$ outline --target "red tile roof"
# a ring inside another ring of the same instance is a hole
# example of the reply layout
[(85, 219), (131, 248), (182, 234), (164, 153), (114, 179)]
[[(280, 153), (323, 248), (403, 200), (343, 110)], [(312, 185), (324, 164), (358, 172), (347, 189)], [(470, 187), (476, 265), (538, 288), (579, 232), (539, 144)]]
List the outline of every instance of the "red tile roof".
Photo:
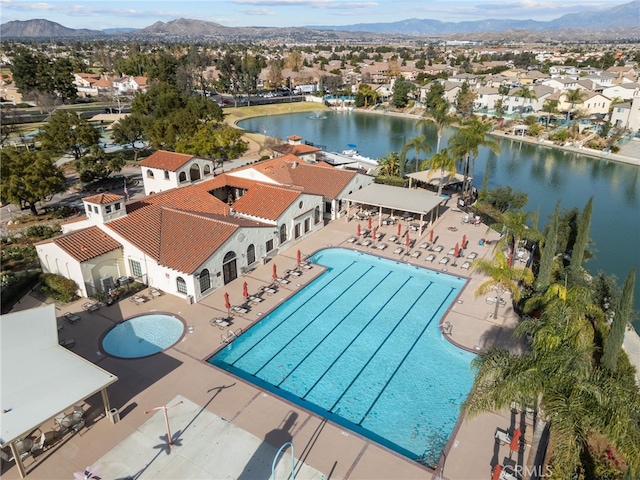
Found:
[(282, 144), (284, 145), (279, 145), (272, 148), (275, 151), (283, 155), (305, 155), (320, 152), (321, 149), (312, 146), (301, 144)]
[(124, 196), (116, 194), (110, 193), (102, 193), (91, 196), (85, 197), (81, 200), (94, 204), (107, 204), (118, 201), (124, 199)]
[(240, 213), (256, 217), (274, 221), (278, 219), (296, 200), (302, 193), (298, 190), (294, 190), (260, 183), (256, 183), (250, 190), (233, 204), (233, 209)]
[(71, 232), (52, 239), (52, 242), (79, 262), (84, 262), (122, 247), (122, 245), (99, 228), (94, 226), (88, 228)]
[(183, 154), (161, 150), (158, 150), (141, 162), (140, 161), (140, 166), (170, 171), (176, 171), (194, 157), (191, 155)]
[(327, 164), (310, 164), (293, 155), (287, 155), (247, 166), (236, 171), (252, 168), (270, 178), (279, 184), (301, 189), (305, 193), (322, 195), (326, 198), (335, 198), (357, 174), (357, 172), (332, 168), (327, 168)]
[(225, 175), (220, 175), (212, 179), (192, 185), (159, 193), (127, 203), (127, 216), (104, 224), (109, 228), (154, 259), (160, 264), (179, 271), (191, 274), (219, 248), (224, 244), (239, 227), (265, 227), (263, 223), (229, 215), (229, 206), (209, 192), (228, 185), (243, 189), (254, 186), (257, 182), (235, 178)]

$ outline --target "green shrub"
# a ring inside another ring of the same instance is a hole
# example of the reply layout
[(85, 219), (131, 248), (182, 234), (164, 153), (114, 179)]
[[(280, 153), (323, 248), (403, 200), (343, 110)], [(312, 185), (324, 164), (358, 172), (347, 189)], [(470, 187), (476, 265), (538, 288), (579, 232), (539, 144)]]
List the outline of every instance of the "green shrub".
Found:
[(610, 151), (613, 153), (618, 153), (620, 151), (620, 147), (616, 145), (612, 145), (610, 148)]
[(55, 225), (56, 226), (39, 225), (35, 225), (30, 227), (26, 230), (26, 235), (35, 241), (51, 238), (61, 233), (59, 226)]
[(75, 298), (78, 287), (74, 281), (57, 274), (44, 273), (40, 275), (40, 280), (42, 284), (41, 288), (43, 292), (54, 299), (65, 303), (70, 301)]
[(374, 181), (379, 184), (389, 185), (402, 187), (406, 187), (408, 184), (407, 180), (400, 177), (377, 176)]

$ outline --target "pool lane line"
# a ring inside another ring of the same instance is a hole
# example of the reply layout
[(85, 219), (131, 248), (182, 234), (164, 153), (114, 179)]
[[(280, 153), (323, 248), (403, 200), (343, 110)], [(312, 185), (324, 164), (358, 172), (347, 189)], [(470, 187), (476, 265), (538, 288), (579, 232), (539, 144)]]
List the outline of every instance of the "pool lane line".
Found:
[[(328, 336), (332, 334), (349, 316), (350, 314), (366, 301), (376, 288), (377, 288), (393, 273), (389, 271), (380, 279), (378, 283), (373, 286), (368, 294), (360, 299), (343, 317), (329, 332), (325, 334), (323, 338), (301, 359), (295, 367), (288, 372), (286, 377), (281, 380), (276, 386), (280, 387), (281, 384), (286, 381), (287, 377), (297, 370), (300, 365), (326, 340)], [(310, 323), (311, 324), (315, 322), (319, 316), (318, 314)], [(299, 398), (304, 399), (308, 393)], [(375, 267), (372, 266), (365, 274)], [(355, 281), (352, 285), (355, 285)], [(324, 376), (324, 374), (320, 377)]]
[[(371, 318), (360, 330), (338, 356), (334, 359), (330, 365), (328, 365), (324, 372), (308, 390), (303, 397), (299, 397), (305, 400), (308, 395), (326, 375), (342, 356), (351, 346), (366, 329), (378, 316), (383, 309), (388, 305), (388, 300), (383, 307), (379, 309), (377, 313), (371, 317)], [(393, 298), (413, 277), (409, 277), (401, 284), (399, 286), (393, 294), (389, 296), (389, 299)]]
[(437, 314), (442, 308), (445, 303), (450, 297), (454, 290), (454, 288), (450, 286), (450, 292), (443, 300), (438, 308), (434, 313), (431, 318), (414, 341), (403, 358), (398, 364), (392, 374), (387, 381), (383, 383), (383, 387), (378, 394), (373, 402), (357, 424), (357, 425), (362, 426), (362, 422), (364, 421), (386, 389), (391, 382), (393, 378), (406, 360), (410, 353), (411, 353), (426, 330), (433, 321)]
[(348, 265), (333, 278), (317, 292), (304, 301), (299, 307), (290, 314), (285, 317), (277, 324), (272, 327), (264, 336), (248, 349), (239, 357), (231, 363), (224, 361), (223, 362), (233, 366), (254, 348), (258, 345), (282, 325), (293, 315), (297, 313), (299, 309), (309, 302), (322, 292), (325, 288), (336, 280), (344, 273), (357, 263), (356, 261), (352, 261), (352, 263)]
[(422, 292), (420, 295), (416, 296), (415, 300), (410, 305), (401, 318), (391, 331), (385, 338), (383, 341), (376, 349), (367, 361), (340, 396), (336, 402), (331, 407), (328, 411), (332, 412), (333, 410), (352, 386), (362, 373), (368, 366), (376, 355), (406, 318), (408, 314), (431, 286), (433, 283), (432, 281)]
[[(253, 373), (256, 375), (270, 363), (277, 356), (283, 351), (297, 338), (308, 328), (325, 312), (345, 295), (356, 283), (370, 272), (375, 267), (372, 265), (359, 275), (348, 288), (343, 290), (341, 294), (337, 296), (321, 310), (300, 330), (292, 337), (270, 358), (257, 370)], [(298, 311), (302, 306), (295, 310)]]

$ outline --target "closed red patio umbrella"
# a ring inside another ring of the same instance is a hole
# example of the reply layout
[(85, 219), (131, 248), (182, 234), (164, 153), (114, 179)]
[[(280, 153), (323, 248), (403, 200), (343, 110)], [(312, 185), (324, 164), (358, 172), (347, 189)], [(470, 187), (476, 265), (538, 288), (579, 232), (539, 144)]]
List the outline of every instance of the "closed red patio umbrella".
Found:
[(497, 480), (499, 479), (502, 472), (502, 466), (498, 464), (494, 468), (492, 476), (492, 480)]
[(373, 230), (372, 237), (373, 235), (373, 240), (376, 241), (377, 239), (377, 227), (374, 227)]
[(359, 237), (361, 234), (361, 228), (360, 224), (357, 224), (357, 236)]
[(247, 297), (249, 297), (248, 289), (248, 285), (246, 281), (243, 284), (243, 296), (246, 300)]
[(401, 232), (402, 228), (401, 223), (398, 223), (397, 234), (399, 237), (401, 234)]
[(454, 250), (454, 257), (456, 258), (458, 257), (460, 252), (460, 248), (458, 243), (456, 243)]
[(277, 267), (275, 263), (273, 264), (272, 277), (274, 279), (276, 279), (278, 275), (277, 274)]
[(462, 248), (466, 248), (467, 239), (466, 235), (467, 234), (463, 235), (461, 244)]
[(225, 307), (227, 310), (229, 316), (229, 311), (231, 307), (230, 301), (229, 299), (229, 295), (226, 291), (224, 294)]
[(371, 230), (372, 228), (372, 219), (370, 216), (368, 219), (368, 229)]
[(429, 238), (429, 242), (432, 243), (434, 238), (434, 233), (433, 228), (431, 231), (430, 229)]
[(405, 243), (406, 247), (409, 247), (410, 245), (410, 237), (408, 231), (405, 236)]
[(296, 257), (297, 264), (301, 264), (302, 263), (301, 260), (301, 252), (298, 248), (297, 252)]
[(519, 445), (521, 434), (522, 433), (520, 429), (515, 429), (512, 439), (510, 443), (510, 450), (513, 451), (519, 451)]

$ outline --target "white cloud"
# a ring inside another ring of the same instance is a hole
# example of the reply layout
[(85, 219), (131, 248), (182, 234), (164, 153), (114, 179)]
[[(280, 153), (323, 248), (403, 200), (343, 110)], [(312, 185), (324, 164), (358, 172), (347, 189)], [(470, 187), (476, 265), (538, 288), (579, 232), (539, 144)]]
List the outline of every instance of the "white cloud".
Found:
[(370, 8), (377, 7), (380, 3), (372, 1), (346, 1), (324, 0), (232, 0), (232, 3), (243, 5), (262, 5), (267, 6), (304, 7), (318, 9), (339, 9), (344, 10)]

